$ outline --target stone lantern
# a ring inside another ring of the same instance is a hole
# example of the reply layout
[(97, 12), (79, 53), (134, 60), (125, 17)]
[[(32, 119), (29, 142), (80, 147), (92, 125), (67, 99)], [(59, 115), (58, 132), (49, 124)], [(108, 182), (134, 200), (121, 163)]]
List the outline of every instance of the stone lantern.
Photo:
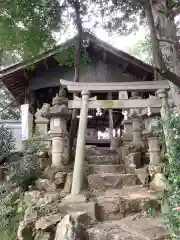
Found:
[(134, 112), (132, 109), (129, 117), (130, 120), (132, 120), (132, 128), (133, 138), (133, 142), (140, 143), (142, 143), (142, 120), (140, 112), (139, 114), (139, 109), (134, 109)]
[(51, 137), (52, 141), (52, 166), (57, 167), (59, 167), (65, 164), (66, 164), (67, 159), (66, 148), (66, 143), (68, 135), (67, 128), (67, 120), (70, 116), (70, 112), (68, 109), (68, 100), (66, 97), (66, 93), (64, 89), (61, 89), (58, 96), (58, 94), (53, 98), (52, 103), (52, 107), (50, 107), (45, 115), (48, 119), (50, 119), (51, 124), (51, 128), (49, 132), (49, 136)]
[[(157, 119), (153, 118), (153, 114), (155, 116), (156, 115), (157, 117), (157, 113), (154, 112), (152, 115), (148, 125), (144, 131), (143, 130), (143, 135), (147, 138), (149, 151), (149, 160), (150, 158), (149, 167), (149, 171), (151, 176), (161, 171), (160, 170), (159, 164), (161, 160), (161, 152), (160, 143), (159, 139), (157, 135), (159, 131), (159, 125)], [(152, 108), (152, 113), (153, 113), (153, 109)]]

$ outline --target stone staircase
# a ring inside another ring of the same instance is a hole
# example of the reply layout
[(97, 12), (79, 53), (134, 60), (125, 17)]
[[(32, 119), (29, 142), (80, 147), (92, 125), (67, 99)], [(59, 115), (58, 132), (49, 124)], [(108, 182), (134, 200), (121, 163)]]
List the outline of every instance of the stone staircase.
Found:
[(123, 240), (121, 239), (130, 240), (163, 240), (168, 239), (168, 232), (166, 227), (160, 217), (152, 218), (145, 213), (150, 209), (152, 204), (156, 211), (160, 211), (160, 204), (157, 200), (158, 193), (151, 190), (146, 187), (142, 187), (140, 181), (135, 173), (130, 174), (126, 172), (126, 167), (123, 160), (116, 152), (108, 149), (100, 148), (94, 148), (86, 149), (86, 160), (88, 163), (88, 186), (90, 194), (90, 201), (95, 202), (95, 215), (97, 222), (92, 224), (88, 229), (89, 240)]

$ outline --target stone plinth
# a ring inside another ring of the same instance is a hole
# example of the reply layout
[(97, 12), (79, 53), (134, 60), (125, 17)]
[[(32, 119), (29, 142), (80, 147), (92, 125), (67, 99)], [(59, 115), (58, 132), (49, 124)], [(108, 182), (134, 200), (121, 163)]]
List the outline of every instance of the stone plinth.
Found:
[(128, 114), (129, 116), (128, 110), (127, 112), (126, 110), (121, 113), (124, 115), (124, 119), (122, 123), (123, 127), (124, 125), (123, 135), (122, 133), (122, 138), (124, 145), (127, 145), (129, 142), (133, 140), (132, 129), (132, 122), (129, 118), (128, 120)]
[(132, 121), (132, 130), (133, 138), (133, 142), (140, 143), (142, 142), (142, 125), (141, 116), (137, 113), (137, 109), (136, 111), (133, 111), (129, 117)]
[(133, 133), (133, 141), (137, 142), (142, 141), (142, 132), (141, 125), (141, 121), (140, 117), (135, 117), (132, 119), (133, 131), (132, 129)]
[(67, 157), (66, 154), (65, 148), (66, 144), (65, 143), (66, 139), (65, 138), (67, 135), (62, 134), (62, 133), (59, 127), (53, 127), (49, 134), (52, 139), (52, 166), (56, 166), (57, 167), (65, 164), (66, 158)]
[(126, 119), (128, 120), (123, 120), (122, 124), (124, 125), (124, 135), (132, 135), (132, 120)]
[(128, 120), (123, 120), (122, 124), (124, 125), (124, 129), (122, 138), (124, 143), (128, 143), (133, 140), (132, 127), (132, 120), (126, 119)]

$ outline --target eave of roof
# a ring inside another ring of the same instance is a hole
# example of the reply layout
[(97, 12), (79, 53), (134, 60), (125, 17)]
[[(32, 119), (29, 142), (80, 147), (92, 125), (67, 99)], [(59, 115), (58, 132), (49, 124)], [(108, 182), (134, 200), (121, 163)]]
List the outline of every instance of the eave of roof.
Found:
[[(75, 43), (77, 39), (77, 35), (69, 40), (42, 54), (40, 54), (35, 58), (25, 61), (19, 63), (7, 68), (0, 71), (0, 79), (4, 79), (7, 76), (17, 72), (21, 70), (25, 69), (30, 66), (38, 63), (58, 53), (63, 49)], [(153, 73), (153, 67), (134, 57), (125, 52), (124, 52), (101, 40), (94, 35), (87, 32), (85, 33), (84, 34), (87, 39), (88, 39), (94, 44), (117, 56), (119, 58), (123, 59), (128, 62), (140, 68), (141, 68), (150, 73)]]

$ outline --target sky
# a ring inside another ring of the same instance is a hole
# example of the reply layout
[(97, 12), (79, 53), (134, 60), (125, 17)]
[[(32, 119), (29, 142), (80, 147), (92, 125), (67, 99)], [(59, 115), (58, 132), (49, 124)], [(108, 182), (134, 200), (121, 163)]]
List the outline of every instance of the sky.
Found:
[(132, 34), (128, 36), (109, 36), (108, 32), (102, 29), (99, 29), (95, 31), (96, 36), (102, 40), (106, 41), (110, 44), (111, 44), (115, 47), (123, 51), (127, 51), (133, 44), (140, 40), (142, 40), (144, 39), (147, 32), (146, 31), (144, 28), (141, 28), (136, 34)]

